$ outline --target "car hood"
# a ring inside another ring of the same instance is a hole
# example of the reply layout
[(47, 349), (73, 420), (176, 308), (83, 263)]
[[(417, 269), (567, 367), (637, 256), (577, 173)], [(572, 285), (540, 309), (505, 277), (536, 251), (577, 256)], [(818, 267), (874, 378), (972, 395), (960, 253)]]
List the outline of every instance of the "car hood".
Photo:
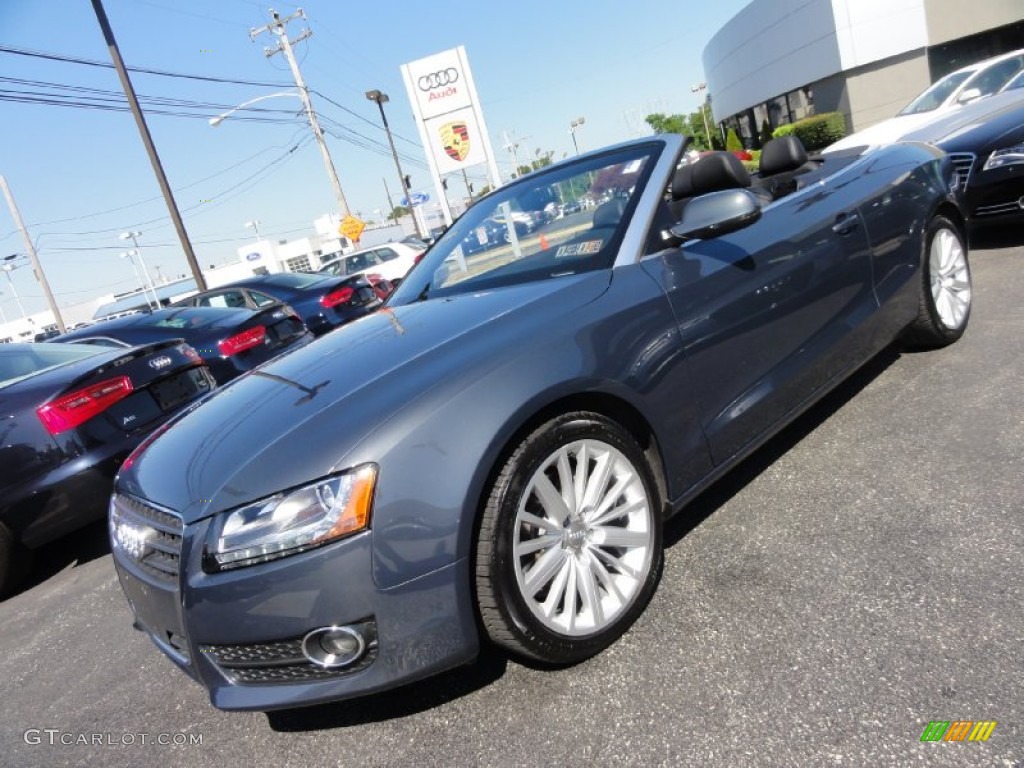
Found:
[(558, 328), (559, 318), (598, 298), (608, 287), (612, 272), (606, 270), (387, 308), (348, 325), (240, 377), (175, 422), (172, 428), (157, 437), (118, 478), (118, 488), (182, 514), (185, 523), (307, 483), (346, 467), (346, 455), (391, 416), (433, 388), (504, 362), (528, 336), (516, 331), (541, 312)]
[(868, 128), (854, 133), (826, 147), (822, 153), (826, 153), (858, 147), (874, 148), (896, 142), (909, 133), (935, 121), (944, 119), (947, 115), (947, 110), (939, 109), (927, 112), (897, 116), (876, 124)]
[(903, 140), (912, 141), (923, 141), (937, 144), (948, 152), (961, 151), (977, 151), (998, 143), (1000, 138), (1017, 130), (1024, 124), (1024, 89), (1018, 89), (985, 98), (963, 108), (942, 121), (930, 124), (905, 136)]

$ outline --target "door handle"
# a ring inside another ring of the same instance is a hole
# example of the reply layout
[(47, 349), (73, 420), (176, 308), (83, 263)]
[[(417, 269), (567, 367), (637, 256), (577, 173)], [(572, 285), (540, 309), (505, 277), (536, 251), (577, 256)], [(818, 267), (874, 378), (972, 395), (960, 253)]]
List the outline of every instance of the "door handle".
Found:
[(859, 224), (859, 218), (857, 214), (853, 213), (840, 213), (836, 218), (835, 222), (832, 227), (833, 232), (842, 235), (848, 234)]

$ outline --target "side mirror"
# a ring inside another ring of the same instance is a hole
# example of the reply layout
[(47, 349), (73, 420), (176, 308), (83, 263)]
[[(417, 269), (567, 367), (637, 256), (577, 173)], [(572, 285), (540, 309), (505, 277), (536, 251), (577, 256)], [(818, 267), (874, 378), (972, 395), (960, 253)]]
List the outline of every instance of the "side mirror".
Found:
[(757, 221), (761, 215), (761, 207), (753, 194), (744, 189), (733, 189), (709, 193), (689, 200), (683, 209), (681, 221), (670, 229), (670, 233), (681, 240), (694, 239), (708, 239), (739, 230)]
[(959, 94), (956, 99), (956, 102), (960, 104), (965, 104), (975, 100), (981, 97), (982, 93), (980, 89), (975, 87), (966, 89)]

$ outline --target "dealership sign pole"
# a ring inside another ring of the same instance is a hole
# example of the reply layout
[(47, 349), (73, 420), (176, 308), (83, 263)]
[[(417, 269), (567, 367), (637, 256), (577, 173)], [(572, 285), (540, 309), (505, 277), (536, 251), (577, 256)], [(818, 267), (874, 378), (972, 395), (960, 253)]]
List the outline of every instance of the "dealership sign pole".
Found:
[(464, 170), (468, 166), (487, 163), (492, 189), (501, 185), (496, 159), (489, 138), (464, 46), (455, 48), (403, 65), (401, 70), (437, 194), (446, 223), (451, 224), (452, 216), (442, 184), (442, 175)]

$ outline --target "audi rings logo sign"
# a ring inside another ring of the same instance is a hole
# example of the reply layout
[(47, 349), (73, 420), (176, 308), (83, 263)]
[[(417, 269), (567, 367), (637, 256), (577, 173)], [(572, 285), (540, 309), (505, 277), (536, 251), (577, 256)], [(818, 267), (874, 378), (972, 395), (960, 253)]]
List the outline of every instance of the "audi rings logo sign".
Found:
[(417, 84), (421, 91), (427, 92), (439, 88), (451, 85), (458, 81), (459, 77), (458, 69), (450, 67), (427, 75), (422, 76), (417, 80)]

